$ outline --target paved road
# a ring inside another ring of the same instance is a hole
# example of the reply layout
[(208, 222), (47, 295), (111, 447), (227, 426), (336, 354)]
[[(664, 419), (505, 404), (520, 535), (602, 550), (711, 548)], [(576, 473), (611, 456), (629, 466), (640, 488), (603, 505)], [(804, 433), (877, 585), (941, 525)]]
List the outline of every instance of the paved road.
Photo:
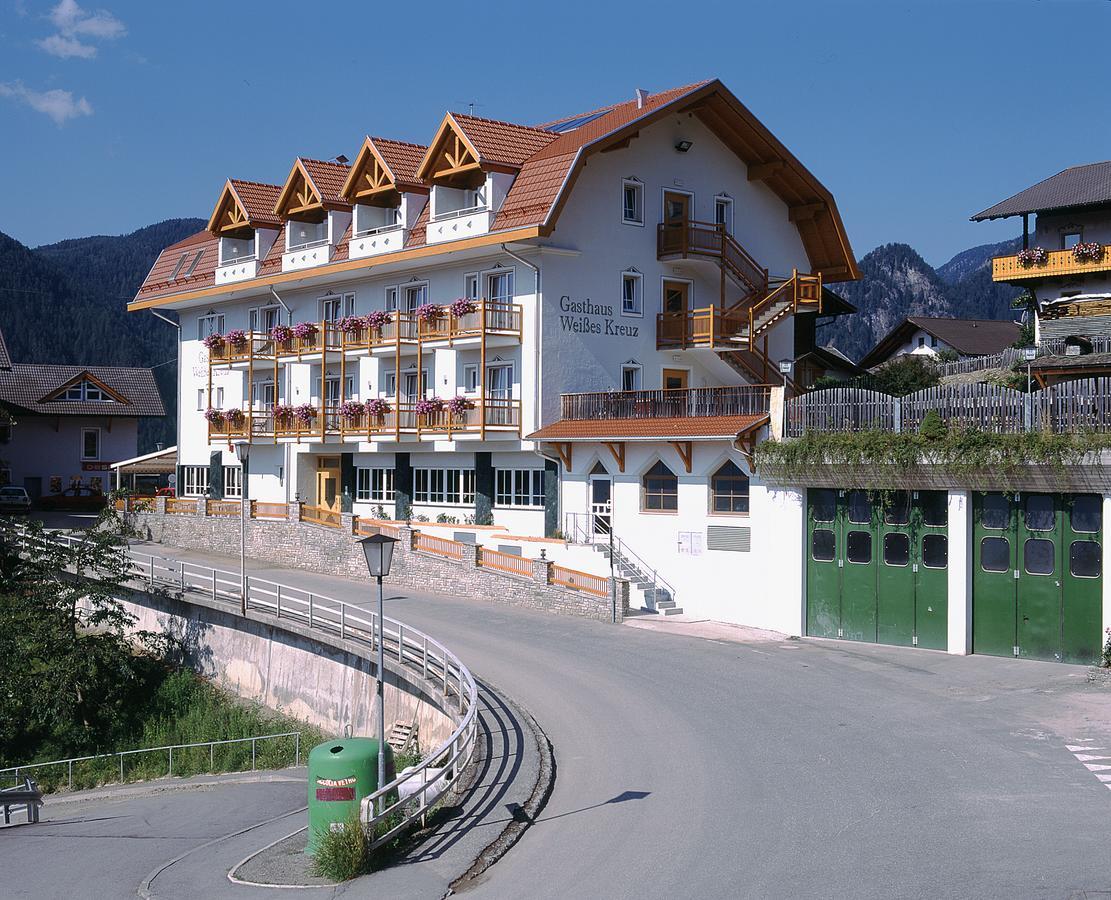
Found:
[[(537, 823), (474, 891), (480, 897), (811, 897), (1066, 896), (1074, 890), (1111, 889), (1111, 858), (1100, 822), (1111, 816), (1111, 792), (1065, 748), (1076, 739), (1111, 737), (1111, 694), (1087, 688), (1080, 667), (833, 642), (724, 643), (507, 609), (498, 605), (394, 592), (389, 614), (443, 637), (471, 668), (530, 709), (556, 746), (556, 790)], [(311, 573), (282, 569), (283, 581), (309, 584), (342, 599), (370, 597), (366, 586)]]
[[(1086, 738), (1111, 749), (1111, 693), (1086, 688), (1082, 668), (851, 644), (802, 641), (732, 643), (592, 623), (441, 596), (393, 593), (388, 614), (442, 637), (476, 673), (529, 708), (555, 744), (557, 777), (554, 795), (532, 829), (469, 893), (489, 898), (822, 897), (1069, 897), (1074, 891), (1111, 889), (1111, 860), (1102, 823), (1111, 815), (1111, 791), (1065, 747)], [(322, 575), (282, 569), (281, 580), (346, 600), (369, 599), (369, 587)]]

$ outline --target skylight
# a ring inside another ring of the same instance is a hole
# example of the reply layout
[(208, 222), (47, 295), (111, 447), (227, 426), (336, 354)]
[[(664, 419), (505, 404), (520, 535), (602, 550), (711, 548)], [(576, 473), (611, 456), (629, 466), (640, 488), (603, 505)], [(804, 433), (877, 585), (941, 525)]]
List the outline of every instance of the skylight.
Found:
[(558, 134), (565, 133), (576, 129), (604, 115), (610, 111), (608, 109), (576, 117), (566, 121), (557, 123), (546, 128), (547, 131)]
[(182, 277), (188, 277), (192, 275), (204, 252), (204, 250), (202, 249), (197, 251), (191, 262), (182, 274)]
[(172, 281), (176, 280), (179, 276), (189, 254), (188, 252), (182, 253), (174, 269), (170, 279)]

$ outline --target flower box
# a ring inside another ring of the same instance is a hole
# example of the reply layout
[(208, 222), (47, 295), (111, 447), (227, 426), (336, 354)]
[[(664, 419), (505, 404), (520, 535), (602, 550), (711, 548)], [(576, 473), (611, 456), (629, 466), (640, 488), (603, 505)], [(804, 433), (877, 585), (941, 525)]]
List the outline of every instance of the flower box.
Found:
[(426, 303), (417, 307), (415, 314), (418, 319), (423, 323), (430, 324), (435, 322), (443, 316), (443, 308), (437, 304), (431, 303)]
[(458, 318), (477, 312), (477, 304), (474, 300), (467, 298), (460, 298), (450, 303), (449, 310), (453, 317)]
[(225, 344), (225, 337), (219, 333), (213, 333), (206, 336), (202, 339), (202, 343), (207, 350), (214, 351), (221, 349)]
[(1097, 242), (1081, 242), (1072, 247), (1072, 252), (1074, 260), (1079, 263), (1092, 262), (1099, 262), (1104, 257), (1104, 246)]
[(1022, 250), (1017, 254), (1017, 258), (1020, 265), (1025, 268), (1029, 268), (1033, 266), (1045, 266), (1048, 262), (1049, 256), (1048, 251), (1041, 247), (1035, 247)]
[(456, 396), (447, 401), (446, 407), (449, 413), (452, 417), (457, 419), (462, 417), (467, 411), (473, 408), (473, 404), (466, 396)]
[(365, 408), (367, 415), (380, 422), (387, 414), (391, 412), (391, 408), (388, 402), (381, 398), (373, 398), (365, 402)]
[(227, 344), (232, 348), (236, 350), (241, 350), (247, 346), (248, 342), (248, 338), (246, 332), (241, 329), (230, 330), (225, 337)]
[(276, 344), (283, 345), (287, 345), (292, 339), (294, 335), (293, 330), (288, 325), (281, 324), (273, 326), (270, 330), (269, 336)]
[(356, 401), (348, 400), (340, 404), (338, 411), (340, 418), (349, 423), (357, 420), (365, 414), (366, 408), (362, 403)]
[(383, 310), (374, 310), (365, 317), (366, 326), (375, 331), (379, 332), (391, 321), (391, 314)]
[(310, 427), (317, 414), (316, 408), (310, 404), (302, 404), (293, 408), (292, 412), (292, 416), (296, 423), (303, 427)]
[(240, 409), (234, 409), (223, 410), (223, 419), (229, 426), (238, 427), (242, 426), (245, 420), (244, 412)]
[(315, 323), (309, 322), (299, 322), (292, 327), (292, 335), (303, 342), (310, 341), (315, 338), (319, 331), (319, 327)]
[(210, 424), (216, 424), (224, 421), (223, 411), (209, 407), (203, 414), (206, 421)]
[(356, 316), (346, 316), (339, 319), (335, 324), (336, 328), (345, 335), (351, 335), (356, 334), (364, 328), (366, 323), (362, 317)]
[(419, 399), (414, 405), (414, 412), (419, 416), (427, 416), (436, 414), (443, 410), (444, 406), (444, 400), (438, 397)]

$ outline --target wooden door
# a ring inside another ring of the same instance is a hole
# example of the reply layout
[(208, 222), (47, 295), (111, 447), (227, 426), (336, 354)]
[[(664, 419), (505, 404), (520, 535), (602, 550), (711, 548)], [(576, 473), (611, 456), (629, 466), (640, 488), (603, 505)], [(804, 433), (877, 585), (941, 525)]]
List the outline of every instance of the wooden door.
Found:
[(339, 484), (340, 476), (339, 460), (335, 457), (321, 457), (318, 461), (316, 476), (316, 507), (334, 512), (340, 512)]
[(669, 225), (677, 225), (690, 221), (690, 195), (682, 193), (667, 191), (664, 194), (664, 222)]
[(668, 369), (664, 368), (662, 375), (663, 389), (687, 389), (689, 385), (689, 371), (684, 369)]

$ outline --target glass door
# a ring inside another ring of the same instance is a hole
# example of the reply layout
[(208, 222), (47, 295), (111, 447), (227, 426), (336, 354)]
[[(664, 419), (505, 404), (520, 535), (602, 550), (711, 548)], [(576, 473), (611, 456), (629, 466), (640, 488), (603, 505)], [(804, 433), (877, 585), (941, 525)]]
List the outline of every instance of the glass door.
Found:
[(604, 475), (592, 475), (590, 479), (591, 527), (593, 535), (609, 537), (612, 527), (612, 481), (608, 474)]

